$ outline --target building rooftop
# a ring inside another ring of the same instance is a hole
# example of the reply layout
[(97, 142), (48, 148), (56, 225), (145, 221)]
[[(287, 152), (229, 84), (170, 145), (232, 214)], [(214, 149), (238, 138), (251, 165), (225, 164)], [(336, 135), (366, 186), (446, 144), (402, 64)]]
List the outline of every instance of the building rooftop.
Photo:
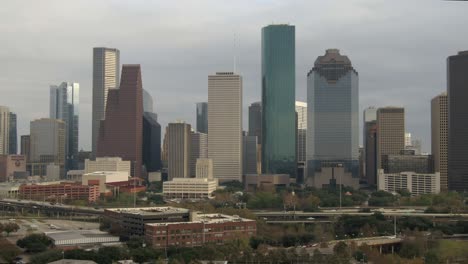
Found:
[(63, 231), (45, 232), (45, 235), (52, 239), (53, 241), (70, 240), (85, 239), (101, 237), (116, 237), (111, 235), (106, 232), (104, 232), (97, 230), (78, 230), (74, 231)]
[(96, 264), (96, 262), (89, 260), (84, 260), (66, 259), (63, 259), (52, 262), (47, 263), (50, 264)]
[(189, 209), (172, 207), (142, 207), (138, 208), (119, 208), (105, 209), (108, 211), (119, 213), (129, 214), (142, 215), (155, 215), (173, 213), (189, 213)]
[(236, 222), (247, 222), (256, 221), (250, 219), (242, 218), (237, 215), (233, 215), (215, 214), (195, 214), (192, 221), (188, 222), (183, 222), (161, 223), (150, 223), (146, 225), (155, 226), (164, 226), (181, 224), (194, 223), (201, 223), (208, 224)]

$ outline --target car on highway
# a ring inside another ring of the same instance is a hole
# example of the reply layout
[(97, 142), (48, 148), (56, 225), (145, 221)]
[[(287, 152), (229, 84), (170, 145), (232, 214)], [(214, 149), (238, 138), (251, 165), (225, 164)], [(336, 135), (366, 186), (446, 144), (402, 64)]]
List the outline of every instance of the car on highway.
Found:
[(307, 220), (315, 220), (315, 218), (313, 217), (308, 217)]

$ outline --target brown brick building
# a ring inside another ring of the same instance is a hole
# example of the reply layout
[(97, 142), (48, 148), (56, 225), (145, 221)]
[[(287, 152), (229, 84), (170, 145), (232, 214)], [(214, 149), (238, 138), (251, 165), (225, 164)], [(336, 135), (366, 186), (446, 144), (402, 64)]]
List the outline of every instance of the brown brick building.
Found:
[(140, 65), (123, 65), (122, 69), (120, 89), (110, 89), (108, 94), (105, 118), (101, 122), (97, 146), (97, 156), (102, 157), (107, 156), (120, 157), (124, 160), (130, 160), (132, 167), (131, 175), (137, 177), (141, 177), (142, 157), (142, 118), (143, 114), (141, 70)]
[(256, 235), (256, 221), (243, 218), (236, 216), (232, 216), (220, 214), (204, 214), (196, 215), (196, 213), (192, 213), (192, 221), (188, 222), (162, 223), (145, 224), (145, 237), (147, 242), (151, 244), (154, 248), (181, 247), (188, 247), (199, 246), (208, 243), (223, 244), (227, 241), (243, 237), (248, 238)]
[(79, 184), (71, 183), (59, 183), (57, 184), (52, 184), (44, 185), (40, 184), (22, 185), (19, 188), (18, 194), (20, 198), (30, 200), (48, 200), (52, 199), (77, 200), (85, 200), (89, 202), (94, 202), (98, 199), (100, 194), (98, 186), (87, 186)]

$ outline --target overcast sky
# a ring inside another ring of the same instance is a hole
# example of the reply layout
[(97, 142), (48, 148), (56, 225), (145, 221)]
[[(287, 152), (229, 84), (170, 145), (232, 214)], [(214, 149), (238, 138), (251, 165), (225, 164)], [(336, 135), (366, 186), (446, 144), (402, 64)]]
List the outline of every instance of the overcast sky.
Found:
[(233, 54), (237, 54), (237, 69), (244, 79), (244, 130), (247, 129), (247, 108), (250, 103), (260, 100), (260, 49), (261, 27), (273, 23), (289, 23), (296, 26), (296, 99), (306, 101), (306, 75), (313, 65), (316, 57), (324, 54), (326, 48), (337, 48), (350, 58), (360, 77), (360, 111), (369, 106), (404, 106), (406, 110), (406, 130), (423, 141), (423, 150), (430, 151), (430, 99), (446, 89), (446, 57), (468, 49), (468, 2), (453, 2), (433, 0), (406, 0), (278, 1), (274, 0), (222, 1), (128, 1), (59, 1), (2, 1), (0, 13), (0, 105), (9, 106), (18, 116), (18, 135), (29, 134), (29, 122), (35, 118), (48, 117), (49, 85), (65, 81), (78, 82), (80, 86), (80, 148), (90, 150), (91, 142), (92, 48), (98, 46), (118, 48), (121, 53), (121, 63), (138, 63), (142, 65), (143, 85), (153, 97), (160, 122), (164, 128), (167, 123), (179, 119), (195, 124), (195, 102), (207, 101), (207, 76), (217, 71), (233, 71)]

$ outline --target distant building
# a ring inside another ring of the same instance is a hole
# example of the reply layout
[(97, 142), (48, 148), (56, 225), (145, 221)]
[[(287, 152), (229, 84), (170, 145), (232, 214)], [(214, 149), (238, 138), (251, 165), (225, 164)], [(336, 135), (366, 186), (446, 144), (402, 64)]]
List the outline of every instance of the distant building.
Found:
[(295, 26), (286, 24), (281, 24), (277, 25), (269, 25), (262, 28), (261, 37), (261, 63), (262, 97), (262, 134), (261, 141), (262, 173), (271, 174), (289, 174), (292, 178), (296, 177), (297, 168), (296, 149), (296, 124), (295, 101), (295, 81), (296, 77), (295, 64)]
[(411, 146), (412, 146), (412, 134), (408, 132), (405, 132), (405, 148)]
[[(150, 243), (153, 248), (186, 247), (202, 246), (207, 243), (212, 243), (217, 245), (221, 245), (233, 239), (243, 238), (247, 239), (256, 235), (257, 230), (256, 225), (256, 221), (239, 217), (220, 214), (201, 214), (193, 213), (189, 222), (167, 223), (154, 223), (145, 225), (146, 232), (145, 237)], [(184, 234), (185, 230), (190, 230), (191, 235), (173, 235), (176, 234)]]
[(448, 176), (447, 172), (448, 152), (448, 102), (447, 93), (443, 93), (431, 99), (431, 139), (432, 153), (434, 160), (434, 168), (435, 172), (440, 172), (440, 178), (441, 190), (446, 191), (448, 190)]
[(468, 66), (468, 51), (462, 51), (455, 55), (447, 57), (447, 76), (448, 116), (448, 189), (452, 191), (465, 192), (468, 188), (468, 111), (467, 103), (468, 101), (468, 91), (467, 87), (468, 81), (468, 76), (467, 72)]
[(28, 162), (30, 158), (30, 135), (22, 135), (21, 137), (20, 148), (21, 146), (20, 153), (21, 155), (25, 156), (26, 160), (26, 162)]
[(62, 175), (61, 167), (58, 165), (52, 163), (46, 165), (46, 171), (45, 180), (48, 181), (57, 181), (61, 179)]
[(232, 72), (218, 72), (214, 75), (208, 76), (208, 101), (209, 105), (208, 112), (208, 158), (213, 159), (213, 167), (214, 175), (220, 182), (225, 181), (242, 180), (242, 83), (242, 77)]
[(30, 122), (30, 159), (27, 164), (30, 168), (31, 175), (46, 176), (46, 168), (50, 163), (60, 166), (60, 175), (65, 176), (64, 168), (66, 155), (65, 150), (65, 140), (66, 136), (65, 133), (66, 127), (64, 121), (56, 119), (42, 118)]
[(154, 105), (152, 96), (149, 94), (147, 90), (143, 89), (142, 91), (143, 101), (143, 112), (155, 113), (154, 112)]
[(15, 172), (26, 172), (26, 161), (24, 156), (22, 155), (0, 155), (0, 182), (4, 182), (9, 180), (13, 178)]
[(418, 173), (434, 173), (433, 157), (430, 155), (405, 155), (402, 154), (398, 155), (382, 155), (382, 168), (385, 173), (398, 173), (408, 171), (412, 171)]
[(197, 160), (200, 159), (204, 159), (208, 158), (208, 135), (203, 133), (197, 132), (193, 132), (192, 130), (191, 135), (191, 145), (190, 166), (190, 176), (193, 177), (196, 175), (196, 168)]
[(171, 180), (163, 182), (163, 194), (166, 199), (205, 199), (212, 198), (213, 192), (217, 189), (218, 185), (218, 179), (198, 178), (175, 178)]
[(167, 151), (168, 167), (168, 179), (171, 180), (174, 178), (190, 178), (190, 166), (191, 144), (191, 128), (190, 124), (180, 122), (178, 123), (169, 123), (167, 132), (166, 137), (168, 137), (168, 147)]
[(401, 190), (408, 190), (413, 196), (417, 195), (426, 194), (435, 194), (440, 192), (440, 173), (419, 173), (411, 172), (389, 173), (384, 173), (382, 169), (379, 172), (378, 189), (393, 193), (397, 192)]
[(54, 183), (50, 184), (24, 184), (19, 187), (18, 195), (21, 199), (32, 200), (37, 200), (41, 201), (48, 200), (60, 201), (67, 200), (84, 200), (90, 202), (95, 202), (99, 197), (99, 190), (98, 186), (90, 185), (92, 186), (85, 186), (80, 184), (72, 183)]
[(290, 183), (290, 176), (287, 174), (248, 174), (244, 176), (243, 182), (244, 184), (245, 190), (250, 191), (254, 191), (262, 187), (289, 187)]
[(10, 112), (8, 107), (4, 106), (0, 106), (0, 155), (8, 155), (9, 148), (9, 144), (10, 136), (9, 137), (10, 129), (9, 127), (10, 123)]
[(90, 151), (80, 150), (78, 153), (78, 169), (80, 170), (84, 170), (85, 166), (85, 160), (87, 159), (91, 159), (92, 157), (92, 152)]
[(208, 102), (201, 102), (196, 104), (196, 126), (197, 132), (207, 134), (208, 132)]
[(184, 222), (189, 222), (189, 209), (170, 207), (144, 207), (142, 208), (125, 208), (105, 209), (104, 214), (105, 219), (111, 223), (111, 228), (116, 228), (124, 230), (121, 235), (128, 238), (132, 236), (145, 236), (145, 224), (154, 223)]
[(113, 48), (97, 47), (93, 49), (93, 80), (92, 113), (92, 153), (95, 158), (97, 151), (97, 144), (101, 121), (102, 120), (106, 119), (106, 112), (109, 89), (114, 89), (119, 88), (120, 72), (120, 50)]
[(59, 85), (50, 85), (50, 92), (49, 118), (61, 120), (65, 122), (65, 153), (66, 157), (65, 166), (65, 170), (73, 169), (77, 168), (79, 129), (79, 83), (63, 82)]
[(376, 151), (377, 145), (377, 109), (374, 107), (369, 107), (364, 110), (364, 129), (363, 133), (364, 151), (364, 172), (365, 178), (368, 184), (374, 187), (377, 183), (377, 155)]
[(143, 114), (143, 144), (142, 148), (143, 152), (142, 156), (143, 164), (145, 167), (147, 172), (151, 172), (160, 171), (162, 167), (161, 164), (161, 127), (157, 120), (157, 115), (148, 111)]
[[(307, 130), (307, 184), (318, 187), (334, 183), (323, 183), (322, 180), (333, 179), (333, 175), (326, 175), (326, 172), (334, 172), (338, 166), (344, 170), (343, 177), (352, 177), (352, 179), (343, 179), (343, 184), (347, 183), (351, 184), (359, 180), (359, 112), (359, 80), (358, 73), (347, 56), (341, 55), (339, 49), (328, 49), (324, 55), (317, 58), (312, 69), (307, 76), (308, 117)], [(320, 179), (313, 178), (320, 177)]]
[[(115, 243), (120, 241), (120, 237), (111, 235), (109, 233), (97, 230), (67, 230), (65, 231), (57, 231), (45, 232), (45, 235), (51, 240), (53, 245), (56, 247), (72, 246), (74, 247), (88, 245), (100, 245), (108, 243)], [(58, 264), (85, 264), (96, 263), (94, 262), (85, 262), (77, 261), (73, 260), (73, 262), (51, 262)]]
[(17, 151), (17, 116), (15, 113), (11, 112), (10, 111), (9, 124), (9, 153), (10, 155), (14, 155), (18, 154)]
[(107, 183), (122, 182), (126, 182), (129, 180), (129, 176), (127, 171), (98, 171), (90, 173), (86, 173), (82, 175), (82, 185), (90, 186), (93, 185), (99, 186), (99, 193), (104, 195), (107, 191), (106, 185)]
[(130, 161), (126, 161), (119, 157), (99, 157), (94, 160), (85, 159), (85, 167), (84, 169), (85, 173), (90, 173), (98, 171), (124, 171), (128, 172), (128, 175), (130, 175), (131, 167)]
[(113, 156), (120, 157), (131, 162), (132, 169), (130, 174), (135, 177), (140, 177), (142, 168), (142, 156), (143, 118), (142, 88), (141, 67), (137, 64), (128, 64), (122, 66), (122, 79), (119, 89), (110, 89), (108, 93), (105, 120), (101, 121), (98, 140), (97, 157)]
[(196, 166), (196, 178), (211, 179), (213, 179), (214, 178), (213, 173), (213, 163), (211, 159), (203, 158), (205, 159), (197, 159)]
[(383, 108), (379, 108), (377, 111), (377, 145), (376, 149), (377, 153), (377, 170), (382, 169), (382, 157), (385, 155), (399, 155), (401, 151), (405, 149), (405, 113), (404, 108), (398, 107), (387, 107)]
[(297, 136), (296, 134), (297, 140), (297, 162), (303, 164), (306, 162), (306, 147), (307, 125), (307, 103), (298, 101), (295, 102), (295, 107), (297, 115)]
[(262, 132), (262, 106), (261, 102), (253, 102), (249, 107), (249, 118), (248, 122), (249, 124), (248, 131), (248, 135), (251, 136), (256, 136), (258, 144), (261, 144), (262, 136), (261, 138)]
[(78, 182), (82, 182), (82, 177), (85, 173), (85, 171), (83, 170), (70, 170), (67, 172), (66, 179), (67, 181)]
[(257, 148), (258, 144), (257, 143), (257, 137), (255, 136), (243, 136), (243, 175), (248, 174), (256, 174), (257, 172)]
[(318, 188), (324, 188), (333, 187), (335, 188), (340, 185), (347, 186), (351, 187), (355, 189), (359, 189), (359, 178), (352, 177), (352, 173), (345, 169), (342, 164), (331, 163), (333, 164), (323, 164), (320, 172), (316, 172), (314, 179), (308, 179), (310, 184)]

